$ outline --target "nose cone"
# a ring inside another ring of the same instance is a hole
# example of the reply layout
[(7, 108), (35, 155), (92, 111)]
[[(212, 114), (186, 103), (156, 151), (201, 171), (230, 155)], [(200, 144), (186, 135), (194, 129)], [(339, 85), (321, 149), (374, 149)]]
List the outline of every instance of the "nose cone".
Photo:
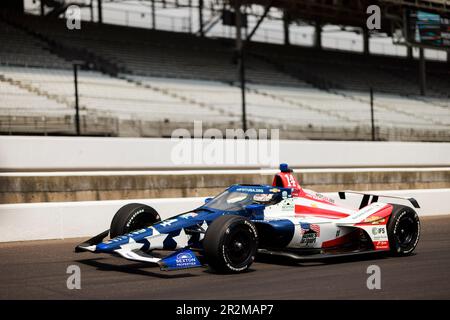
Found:
[(110, 244), (106, 243), (101, 243), (96, 246), (96, 251), (102, 252), (106, 252), (110, 251), (114, 249)]
[(118, 236), (114, 238), (104, 242), (97, 244), (95, 252), (110, 252), (120, 248), (122, 245), (127, 244), (131, 242), (137, 242), (141, 241), (146, 237), (152, 236), (154, 232), (153, 228), (151, 227), (137, 230), (132, 232), (125, 235)]
[(110, 252), (119, 248), (120, 248), (121, 245), (129, 243), (130, 237), (125, 235), (124, 235), (112, 239), (108, 241), (97, 244), (96, 249), (97, 252)]

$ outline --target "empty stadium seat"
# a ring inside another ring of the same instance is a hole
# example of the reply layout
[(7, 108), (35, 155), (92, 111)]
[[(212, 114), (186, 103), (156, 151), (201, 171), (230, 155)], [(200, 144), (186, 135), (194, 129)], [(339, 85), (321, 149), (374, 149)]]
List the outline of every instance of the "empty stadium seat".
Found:
[[(241, 95), (232, 43), (228, 40), (200, 38), (191, 35), (84, 22), (81, 30), (67, 30), (64, 20), (48, 19), (32, 16), (16, 16), (0, 21), (0, 113), (8, 122), (0, 121), (1, 132), (12, 132), (11, 123), (51, 117), (72, 133), (75, 100), (73, 75), (71, 59), (75, 56), (92, 68), (81, 68), (78, 73), (79, 103), (85, 124), (84, 129), (115, 135), (138, 135), (167, 136), (176, 126), (200, 120), (208, 126), (224, 128), (241, 126)], [(450, 126), (448, 96), (449, 79), (445, 70), (440, 70), (438, 64), (431, 64), (429, 80), (430, 94), (425, 97), (417, 96), (417, 83), (414, 78), (412, 63), (396, 58), (367, 57), (363, 55), (257, 43), (252, 43), (247, 47), (246, 64), (247, 90), (246, 95), (248, 121), (253, 127), (281, 128), (287, 138), (367, 139), (370, 135), (370, 112), (368, 88), (375, 88), (375, 124), (379, 133), (386, 139), (449, 140), (448, 130)], [(102, 129), (97, 119), (107, 119)], [(119, 129), (128, 122), (128, 130)]]

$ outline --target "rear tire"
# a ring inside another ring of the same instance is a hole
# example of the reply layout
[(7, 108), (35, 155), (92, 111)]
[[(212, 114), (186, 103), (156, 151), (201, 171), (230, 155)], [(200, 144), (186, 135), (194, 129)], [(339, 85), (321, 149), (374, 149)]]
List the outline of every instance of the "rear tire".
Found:
[(411, 207), (395, 204), (390, 204), (393, 206), (393, 210), (387, 226), (387, 230), (391, 254), (397, 256), (402, 256), (411, 254), (417, 245), (420, 235), (420, 221), (417, 213)]
[(208, 228), (203, 243), (205, 257), (211, 269), (221, 273), (238, 273), (247, 270), (254, 261), (258, 244), (258, 239), (256, 227), (247, 219), (243, 217), (234, 215), (223, 215), (215, 220)]
[(149, 206), (142, 204), (136, 203), (132, 203), (124, 206), (119, 209), (113, 218), (111, 223), (110, 230), (110, 237), (112, 238), (140, 229), (147, 227), (157, 222), (161, 221), (160, 217), (156, 210)]

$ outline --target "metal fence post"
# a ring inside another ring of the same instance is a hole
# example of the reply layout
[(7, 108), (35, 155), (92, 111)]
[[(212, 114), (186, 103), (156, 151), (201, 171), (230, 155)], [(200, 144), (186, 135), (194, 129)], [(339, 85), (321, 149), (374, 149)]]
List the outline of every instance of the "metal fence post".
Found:
[(374, 113), (373, 96), (373, 90), (371, 86), (370, 88), (370, 98), (371, 116), (371, 125), (372, 141), (374, 141), (376, 140), (375, 135), (375, 130), (374, 117)]
[(76, 132), (77, 136), (80, 136), (80, 123), (79, 110), (78, 91), (78, 73), (77, 71), (78, 67), (76, 63), (73, 64), (74, 78), (75, 98), (75, 112), (76, 110), (75, 116), (75, 120)]

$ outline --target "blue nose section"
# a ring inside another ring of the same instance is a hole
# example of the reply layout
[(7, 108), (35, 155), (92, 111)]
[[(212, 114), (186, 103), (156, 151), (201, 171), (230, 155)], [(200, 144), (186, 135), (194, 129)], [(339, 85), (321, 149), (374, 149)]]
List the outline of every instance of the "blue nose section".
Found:
[(146, 229), (142, 229), (134, 231), (125, 235), (122, 235), (96, 245), (96, 252), (110, 252), (120, 248), (120, 246), (129, 243), (130, 239), (133, 239), (136, 243), (142, 240), (146, 237), (150, 236), (154, 233), (152, 228), (148, 228)]
[(130, 237), (126, 235), (123, 235), (102, 243), (97, 244), (96, 249), (96, 251), (101, 252), (109, 252), (119, 248), (121, 245), (126, 244), (129, 242)]

